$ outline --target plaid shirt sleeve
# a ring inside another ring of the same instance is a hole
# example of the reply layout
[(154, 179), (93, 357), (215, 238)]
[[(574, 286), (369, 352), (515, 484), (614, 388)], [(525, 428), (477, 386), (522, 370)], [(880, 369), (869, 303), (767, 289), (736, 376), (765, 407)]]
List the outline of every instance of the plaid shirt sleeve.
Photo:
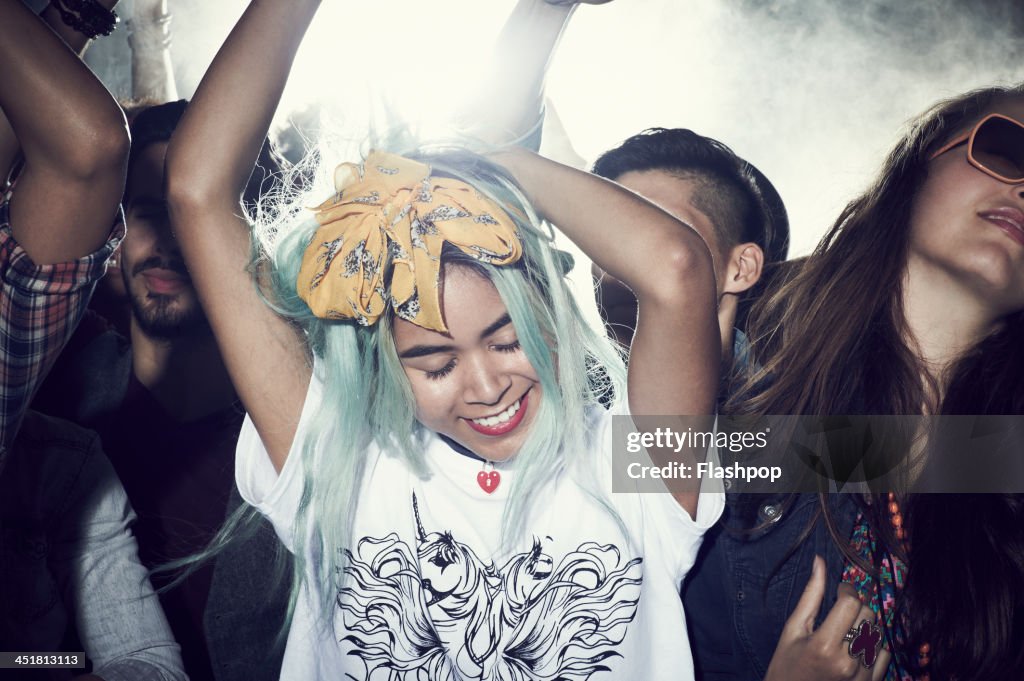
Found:
[(123, 219), (118, 219), (107, 242), (97, 251), (78, 260), (42, 266), (35, 264), (14, 238), (9, 225), (8, 203), (0, 200), (0, 472), (3, 468), (4, 455), (39, 384), (51, 367), (83, 315), (96, 284), (106, 271), (106, 263), (124, 235)]

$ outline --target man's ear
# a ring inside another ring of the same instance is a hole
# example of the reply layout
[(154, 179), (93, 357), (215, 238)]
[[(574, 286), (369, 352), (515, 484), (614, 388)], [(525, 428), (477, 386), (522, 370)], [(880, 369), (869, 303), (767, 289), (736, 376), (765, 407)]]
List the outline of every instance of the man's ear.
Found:
[(749, 289), (756, 284), (762, 274), (764, 262), (764, 255), (761, 247), (752, 242), (746, 242), (733, 247), (729, 252), (726, 268), (726, 277), (722, 293), (739, 294)]

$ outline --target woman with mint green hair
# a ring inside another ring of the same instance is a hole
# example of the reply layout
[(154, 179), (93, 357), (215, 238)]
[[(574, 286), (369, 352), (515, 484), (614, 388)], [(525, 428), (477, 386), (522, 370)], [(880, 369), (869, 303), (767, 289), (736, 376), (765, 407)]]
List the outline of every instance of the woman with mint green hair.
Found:
[[(701, 493), (699, 482), (679, 481), (657, 494), (612, 494), (611, 423), (614, 415), (711, 415), (718, 385), (718, 337), (713, 266), (708, 249), (692, 228), (615, 184), (514, 149), (483, 156), (452, 150), (402, 156), (379, 151), (335, 169), (328, 198), (311, 211), (306, 196), (283, 206), (254, 229), (239, 216), (239, 200), (280, 96), (296, 49), (319, 2), (253, 0), (209, 69), (167, 151), (168, 194), (175, 231), (248, 418), (239, 439), (236, 473), (242, 497), (268, 517), (296, 560), (294, 608), (282, 678), (435, 679), (693, 679), (679, 588), (705, 532), (722, 511), (722, 493)], [(549, 223), (558, 225), (589, 257), (635, 290), (641, 311), (627, 372), (609, 341), (586, 326), (563, 280), (567, 258), (552, 247)], [(704, 458), (705, 452), (649, 452), (663, 466), (667, 456)], [(622, 402), (606, 412), (598, 399), (609, 390)]]

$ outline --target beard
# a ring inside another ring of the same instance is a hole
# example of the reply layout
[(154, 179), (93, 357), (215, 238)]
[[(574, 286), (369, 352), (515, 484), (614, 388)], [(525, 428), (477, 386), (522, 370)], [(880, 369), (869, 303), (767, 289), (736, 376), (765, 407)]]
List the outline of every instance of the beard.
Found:
[(180, 258), (166, 260), (154, 255), (128, 269), (123, 262), (122, 274), (132, 312), (132, 316), (139, 328), (146, 336), (161, 340), (170, 340), (193, 334), (197, 332), (210, 333), (210, 327), (194, 291), (191, 287), (179, 293), (167, 294), (152, 293), (138, 283), (136, 276), (151, 267), (159, 267), (179, 272), (187, 275), (187, 270)]
[(193, 334), (198, 331), (209, 332), (208, 323), (198, 302), (191, 296), (179, 294), (173, 295), (162, 295), (132, 292), (130, 296), (133, 317), (143, 334), (156, 339), (169, 340)]

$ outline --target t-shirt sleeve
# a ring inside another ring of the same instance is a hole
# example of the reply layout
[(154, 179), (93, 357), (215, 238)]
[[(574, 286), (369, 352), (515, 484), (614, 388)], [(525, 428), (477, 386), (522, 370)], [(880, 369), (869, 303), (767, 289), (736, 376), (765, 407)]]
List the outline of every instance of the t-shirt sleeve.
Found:
[(268, 518), (282, 542), (288, 550), (294, 552), (294, 526), (303, 489), (301, 451), (309, 434), (311, 420), (318, 410), (322, 399), (323, 385), (314, 368), (296, 432), (284, 466), (279, 474), (275, 469), (268, 453), (250, 417), (246, 414), (236, 447), (236, 481), (241, 497)]
[[(658, 556), (670, 574), (681, 582), (695, 562), (705, 532), (719, 520), (725, 507), (724, 487), (721, 480), (705, 478), (701, 482), (699, 498), (695, 518), (683, 509), (661, 481), (649, 481), (661, 488), (657, 492), (647, 488), (643, 491), (612, 491), (613, 502), (628, 515), (638, 514), (647, 556)], [(612, 422), (615, 417), (629, 418), (628, 406), (622, 403), (603, 415), (603, 423), (600, 429), (608, 470), (612, 471)], [(718, 454), (713, 442), (708, 451), (707, 461), (718, 463)]]
[[(696, 516), (692, 517), (679, 504), (667, 489), (662, 492), (638, 493), (643, 510), (647, 540), (660, 546), (668, 568), (672, 574), (676, 575), (681, 583), (695, 562), (705, 532), (719, 520), (725, 507), (725, 499), (722, 480), (703, 478), (701, 484)], [(709, 447), (707, 460), (717, 464), (719, 459), (716, 446)]]

